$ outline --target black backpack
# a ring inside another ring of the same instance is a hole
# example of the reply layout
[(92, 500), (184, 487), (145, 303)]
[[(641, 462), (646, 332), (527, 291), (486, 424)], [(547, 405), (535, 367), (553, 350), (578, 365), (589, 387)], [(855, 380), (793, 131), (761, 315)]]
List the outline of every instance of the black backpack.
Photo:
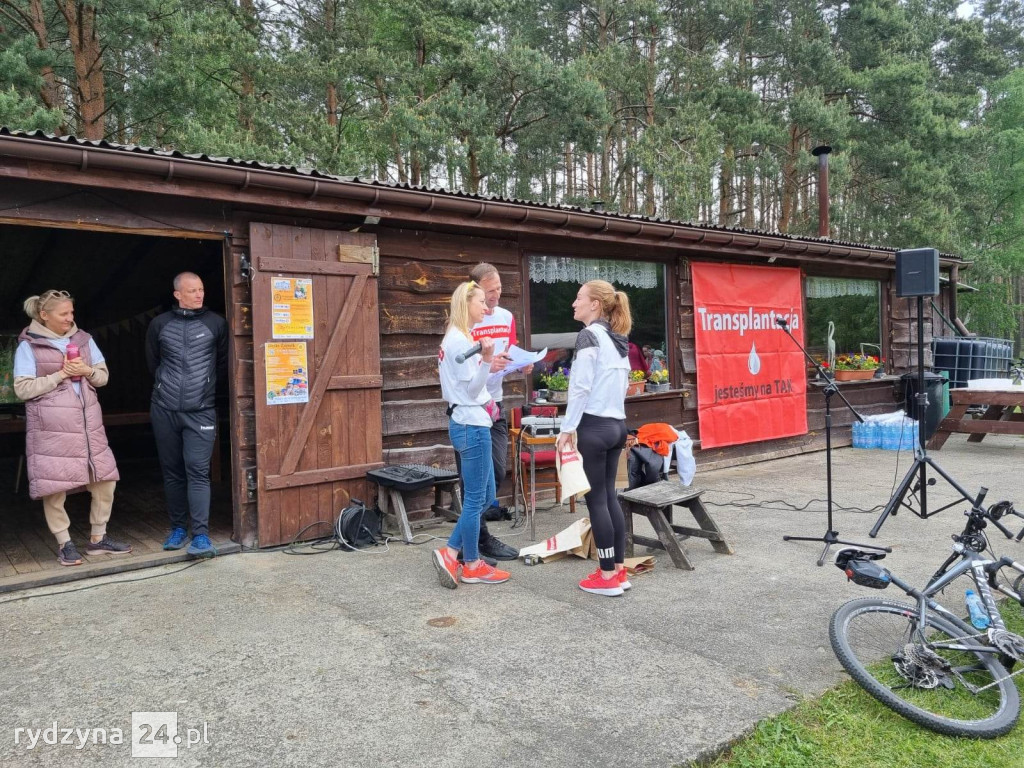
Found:
[(628, 486), (629, 490), (658, 482), (664, 478), (663, 471), (664, 461), (662, 456), (657, 453), (647, 445), (639, 444), (630, 449), (627, 457), (628, 479)]
[(380, 511), (375, 507), (369, 508), (360, 500), (353, 498), (348, 506), (340, 512), (336, 526), (336, 534), (342, 549), (348, 551), (352, 551), (378, 545), (381, 537), (382, 520)]

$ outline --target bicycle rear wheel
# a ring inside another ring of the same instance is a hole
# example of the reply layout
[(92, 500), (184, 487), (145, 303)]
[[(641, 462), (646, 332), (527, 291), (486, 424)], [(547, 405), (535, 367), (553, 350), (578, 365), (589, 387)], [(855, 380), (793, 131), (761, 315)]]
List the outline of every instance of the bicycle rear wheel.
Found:
[[(979, 738), (995, 738), (1008, 732), (1016, 723), (1020, 713), (1020, 697), (1012, 679), (993, 654), (980, 651), (958, 651), (943, 647), (943, 642), (968, 634), (938, 616), (928, 614), (924, 640), (918, 632), (916, 607), (892, 601), (874, 598), (862, 598), (847, 603), (835, 611), (830, 622), (830, 640), (835, 654), (845, 669), (867, 692), (894, 711), (920, 725), (943, 734)], [(976, 640), (959, 639), (958, 644), (981, 647)]]

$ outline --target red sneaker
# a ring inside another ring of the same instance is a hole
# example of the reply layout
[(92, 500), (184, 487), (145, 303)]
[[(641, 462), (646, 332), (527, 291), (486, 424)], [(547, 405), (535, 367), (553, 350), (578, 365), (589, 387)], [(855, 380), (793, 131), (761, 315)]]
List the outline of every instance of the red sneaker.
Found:
[(589, 575), (579, 583), (579, 587), (586, 592), (607, 596), (618, 596), (624, 594), (624, 589), (617, 574), (608, 579), (604, 578), (600, 569)]
[(449, 589), (456, 589), (458, 585), (458, 577), (459, 563), (454, 557), (450, 555), (446, 547), (432, 551), (432, 560), (438, 573), (439, 581), (442, 586)]
[(488, 564), (484, 561), (480, 559), (478, 567), (474, 568), (464, 565), (462, 570), (461, 581), (465, 583), (498, 584), (506, 582), (510, 577), (509, 573)]
[(616, 576), (623, 590), (629, 590), (632, 586), (628, 579), (628, 573), (626, 568), (623, 568), (616, 571)]

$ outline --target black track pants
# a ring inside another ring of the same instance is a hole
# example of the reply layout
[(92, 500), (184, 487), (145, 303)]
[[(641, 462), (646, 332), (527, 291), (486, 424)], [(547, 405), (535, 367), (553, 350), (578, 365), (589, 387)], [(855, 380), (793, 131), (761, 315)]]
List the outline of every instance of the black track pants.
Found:
[(210, 486), (210, 465), (216, 437), (216, 411), (212, 408), (191, 412), (170, 411), (152, 403), (151, 419), (164, 481), (166, 502), (172, 528), (188, 529), (190, 520), (192, 536), (207, 535), (211, 493)]
[(602, 571), (615, 570), (615, 564), (624, 563), (625, 547), (625, 523), (623, 514), (617, 498), (615, 483), (620, 455), (625, 443), (627, 431), (623, 420), (584, 414), (577, 430), (577, 446), (582, 458), (584, 470), (592, 489), (585, 496)]

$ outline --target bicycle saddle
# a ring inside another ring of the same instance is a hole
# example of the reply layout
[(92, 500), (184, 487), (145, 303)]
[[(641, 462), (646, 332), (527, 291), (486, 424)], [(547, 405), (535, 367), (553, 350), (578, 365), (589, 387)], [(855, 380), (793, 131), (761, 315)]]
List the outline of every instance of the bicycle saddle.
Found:
[(885, 552), (872, 552), (851, 548), (847, 548), (837, 552), (835, 559), (836, 566), (843, 570), (848, 579), (861, 586), (877, 589), (883, 589), (889, 586), (891, 579), (888, 570), (874, 562), (885, 557)]
[(835, 565), (841, 569), (844, 569), (850, 560), (881, 560), (886, 556), (886, 552), (876, 551), (867, 551), (851, 547), (847, 547), (836, 552), (835, 559)]

